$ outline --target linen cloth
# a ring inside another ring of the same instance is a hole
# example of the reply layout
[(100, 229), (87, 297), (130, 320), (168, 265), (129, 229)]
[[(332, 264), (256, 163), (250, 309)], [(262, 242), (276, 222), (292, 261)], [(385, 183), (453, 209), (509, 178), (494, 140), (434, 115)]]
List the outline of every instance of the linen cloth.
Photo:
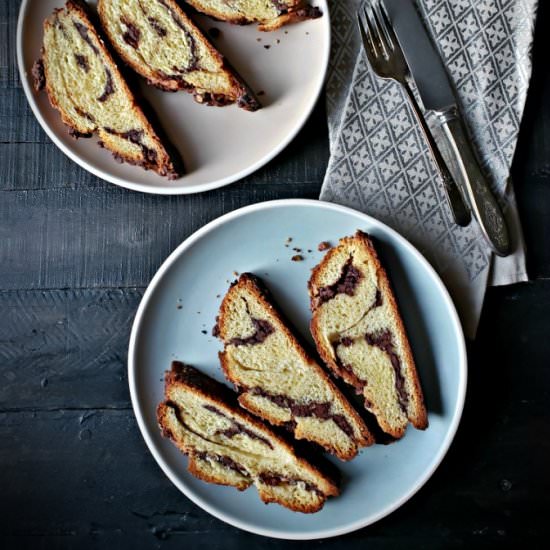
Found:
[(421, 251), (433, 265), (450, 291), (462, 321), (466, 336), (474, 339), (487, 285), (503, 285), (527, 280), (523, 239), (509, 173), (517, 141), (531, 73), (531, 51), (538, 0), (417, 0), (417, 6), (446, 67), (473, 144), (485, 173), (504, 210), (515, 252), (504, 259), (494, 255), (484, 240), (474, 219), (466, 229), (453, 224), (438, 176), (406, 95), (397, 83), (379, 79), (371, 70), (360, 43), (356, 15), (361, 2), (357, 0), (329, 0), (332, 31), (332, 48), (327, 81), (327, 110), (331, 154), (320, 198), (359, 209), (396, 229)]

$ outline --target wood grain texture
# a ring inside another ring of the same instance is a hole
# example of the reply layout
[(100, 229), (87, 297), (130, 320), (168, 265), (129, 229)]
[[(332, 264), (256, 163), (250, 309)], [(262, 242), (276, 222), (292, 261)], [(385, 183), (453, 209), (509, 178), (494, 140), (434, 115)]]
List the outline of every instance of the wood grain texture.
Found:
[(0, 391), (0, 410), (48, 410), (58, 408), (130, 408), (126, 362), (129, 336), (135, 312), (143, 294), (143, 289), (115, 289), (74, 290), (69, 289), (49, 291), (0, 291), (0, 309), (2, 316), (0, 327), (0, 362), (2, 369)]
[(185, 197), (161, 197), (127, 192), (114, 187), (87, 190), (61, 189), (27, 192), (0, 192), (0, 241), (0, 288), (8, 289), (122, 287), (146, 286), (162, 262), (177, 245), (198, 228), (224, 213), (248, 204), (286, 197), (316, 197), (319, 185), (285, 185), (277, 183), (252, 187), (236, 186), (228, 190)]

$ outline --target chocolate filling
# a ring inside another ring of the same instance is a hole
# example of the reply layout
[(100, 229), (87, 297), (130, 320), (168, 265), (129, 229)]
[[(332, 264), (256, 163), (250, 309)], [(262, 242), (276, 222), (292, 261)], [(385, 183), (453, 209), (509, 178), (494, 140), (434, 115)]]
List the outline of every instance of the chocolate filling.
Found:
[(104, 90), (101, 96), (96, 99), (101, 102), (105, 102), (109, 96), (113, 94), (115, 90), (113, 82), (112, 75), (109, 69), (105, 67), (106, 82), (105, 85)]
[(257, 434), (240, 423), (232, 419), (215, 407), (211, 405), (203, 405), (204, 408), (217, 415), (229, 420), (233, 423), (230, 427), (223, 430), (218, 430), (215, 434), (220, 434), (228, 438), (231, 438), (236, 435), (240, 434), (244, 434), (253, 439), (260, 441), (270, 448), (273, 449), (271, 442), (265, 438)]
[(137, 49), (140, 41), (141, 33), (134, 23), (122, 16), (120, 19), (121, 23), (126, 26), (126, 30), (123, 35), (123, 40), (134, 49)]
[(73, 19), (73, 24), (83, 40), (87, 43), (96, 55), (99, 55), (99, 50), (92, 41), (88, 34), (88, 30), (86, 26), (79, 22)]
[(67, 40), (68, 38), (68, 36), (67, 31), (65, 27), (62, 22), (58, 19), (56, 21), (56, 26), (62, 33)]
[(219, 316), (217, 316), (216, 319), (215, 323), (212, 329), (212, 336), (217, 337), (219, 337), (220, 333), (219, 322)]
[(279, 16), (288, 12), (288, 7), (284, 1), (280, 0), (271, 0), (271, 2), (274, 7), (277, 11)]
[(269, 322), (261, 319), (251, 318), (255, 331), (252, 335), (244, 338), (234, 337), (228, 343), (236, 346), (247, 345), (253, 345), (263, 343), (269, 335), (270, 335), (276, 331)]
[(295, 12), (299, 17), (311, 19), (320, 18), (322, 14), (321, 10), (317, 7), (308, 5), (303, 7), (299, 9)]
[(177, 13), (163, 0), (158, 0), (160, 4), (164, 6), (170, 14), (173, 20), (176, 24), (183, 32), (186, 38), (190, 53), (190, 58), (186, 67), (177, 69), (181, 72), (187, 72), (198, 69), (198, 58), (196, 50), (196, 45), (193, 36), (189, 32), (183, 23), (180, 19)]
[(254, 111), (258, 110), (261, 106), (257, 99), (250, 93), (246, 92), (238, 98), (237, 103), (239, 107), (249, 111)]
[(74, 56), (79, 67), (86, 71), (84, 72), (89, 72), (89, 66), (87, 57), (83, 55), (74, 53)]
[(325, 420), (333, 420), (338, 427), (350, 438), (354, 438), (354, 432), (352, 427), (343, 415), (330, 413), (331, 405), (329, 402), (323, 403), (314, 403), (316, 402), (302, 404), (291, 398), (285, 395), (276, 394), (272, 394), (259, 387), (256, 387), (249, 390), (252, 395), (257, 395), (265, 398), (282, 408), (286, 408), (290, 410), (293, 416), (298, 417), (313, 417)]
[(149, 148), (142, 142), (143, 134), (143, 130), (139, 130), (133, 129), (126, 132), (117, 132), (116, 130), (106, 127), (105, 126), (104, 130), (109, 133), (117, 136), (127, 140), (137, 145), (141, 148), (142, 152), (145, 162), (151, 165), (156, 165), (157, 161), (157, 154), (154, 150)]
[(341, 274), (338, 280), (331, 285), (320, 287), (314, 300), (315, 301), (314, 306), (317, 307), (321, 304), (333, 298), (338, 294), (345, 294), (349, 296), (353, 296), (357, 285), (363, 276), (361, 272), (352, 264), (353, 257), (350, 257), (343, 266)]
[(33, 77), (34, 81), (34, 87), (37, 92), (43, 90), (46, 85), (46, 81), (44, 68), (44, 64), (42, 58), (40, 58), (34, 62), (31, 73)]
[(159, 37), (163, 37), (167, 35), (167, 31), (160, 23), (156, 18), (148, 16), (147, 19), (149, 23), (153, 29), (157, 34)]
[(369, 345), (378, 347), (388, 355), (395, 373), (395, 384), (398, 397), (401, 408), (406, 414), (408, 402), (408, 396), (405, 387), (405, 380), (402, 373), (400, 360), (397, 354), (394, 346), (391, 332), (388, 329), (380, 332), (372, 334), (369, 333), (365, 334), (365, 340)]
[(225, 106), (234, 102), (228, 97), (222, 94), (215, 94), (207, 92), (197, 92), (194, 94), (194, 98), (197, 103), (204, 104), (212, 106)]
[[(341, 370), (347, 372), (347, 380), (354, 388), (357, 394), (361, 395), (365, 386), (367, 385), (367, 381), (359, 378), (355, 373), (352, 366), (343, 363), (338, 356), (337, 351), (337, 347), (341, 345), (345, 347), (348, 347), (352, 345), (354, 341), (350, 336), (344, 336), (332, 344), (334, 352), (333, 354), (337, 365)], [(382, 305), (383, 301), (381, 292), (378, 288), (375, 294), (375, 298), (374, 302), (365, 315), (371, 310)]]
[(260, 481), (264, 484), (269, 486), (292, 485), (294, 486), (300, 483), (304, 484), (306, 491), (314, 492), (320, 495), (324, 495), (318, 488), (318, 487), (311, 483), (300, 479), (284, 476), (274, 472), (263, 472), (258, 475)]
[(68, 130), (69, 135), (77, 139), (80, 138), (88, 138), (92, 137), (93, 133), (91, 132), (81, 132), (71, 127)]
[(95, 124), (95, 120), (93, 116), (87, 112), (75, 105), (74, 109), (77, 114), (82, 117)]
[(235, 471), (245, 477), (249, 477), (247, 470), (242, 466), (235, 462), (234, 460), (227, 456), (208, 453), (203, 451), (198, 451), (193, 454), (203, 460), (208, 460), (217, 462), (221, 464), (225, 467), (234, 471)]

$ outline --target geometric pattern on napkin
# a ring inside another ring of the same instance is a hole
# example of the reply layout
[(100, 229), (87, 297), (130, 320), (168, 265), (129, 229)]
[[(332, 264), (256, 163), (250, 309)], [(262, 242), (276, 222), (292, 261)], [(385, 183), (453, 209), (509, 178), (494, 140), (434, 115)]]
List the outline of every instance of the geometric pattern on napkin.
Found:
[[(379, 79), (374, 75), (362, 51), (358, 57), (337, 132), (332, 136), (331, 157), (321, 196), (322, 199), (349, 205), (370, 214), (398, 230), (423, 252), (440, 272), (458, 267), (471, 282), (489, 270), (491, 254), (474, 221), (466, 228), (457, 227), (452, 222), (434, 166), (405, 94), (397, 84)], [(419, 3), (457, 91), (459, 102), (482, 164), (494, 188), (502, 200), (516, 143), (530, 75), (530, 50), (537, 0), (425, 0)], [(332, 92), (339, 87), (347, 62), (338, 67), (337, 61), (328, 76), (328, 106), (339, 100)], [(353, 45), (345, 46), (345, 39), (340, 40), (334, 21), (336, 14), (332, 10), (333, 32), (341, 61), (353, 57)], [(356, 2), (344, 2), (350, 11), (339, 8), (355, 20)]]
[(356, 14), (361, 0), (328, 0), (331, 20), (331, 51), (327, 75), (326, 94), (329, 134), (332, 141), (337, 130), (345, 104), (349, 91), (360, 45)]

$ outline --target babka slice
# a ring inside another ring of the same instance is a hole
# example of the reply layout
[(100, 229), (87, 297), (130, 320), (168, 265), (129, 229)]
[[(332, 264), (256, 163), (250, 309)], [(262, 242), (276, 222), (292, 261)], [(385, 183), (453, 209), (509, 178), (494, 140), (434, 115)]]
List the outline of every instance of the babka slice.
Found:
[(383, 431), (396, 438), (402, 437), (409, 421), (418, 429), (426, 429), (428, 422), (422, 392), (412, 353), (387, 275), (379, 260), (371, 240), (367, 234), (359, 231), (354, 236), (341, 239), (338, 246), (330, 250), (314, 269), (309, 284), (312, 313), (311, 330), (319, 353), (335, 374), (341, 377), (363, 395), (366, 409), (373, 413)]
[(64, 8), (56, 9), (44, 23), (44, 40), (41, 59), (35, 63), (33, 70), (37, 90), (45, 88), (52, 106), (60, 112), (63, 122), (69, 126), (71, 134), (77, 137), (91, 137), (94, 133), (99, 136), (100, 144), (111, 151), (117, 160), (124, 161), (141, 166), (173, 179), (181, 174), (181, 161), (176, 155), (170, 154), (139, 106), (90, 20), (85, 4), (79, 0), (69, 0)]
[(239, 402), (245, 408), (273, 424), (283, 426), (291, 430), (296, 438), (312, 441), (344, 460), (349, 460), (357, 454), (359, 448), (373, 443), (372, 436), (361, 419), (320, 366), (305, 351), (291, 332), (274, 306), (271, 298), (257, 277), (244, 273), (231, 287), (222, 302), (216, 326), (217, 333), (224, 343), (224, 351), (219, 355), (225, 376), (240, 390)]
[(245, 109), (254, 111), (260, 108), (260, 104), (253, 93), (235, 73), (231, 70), (221, 54), (214, 48), (185, 14), (174, 0), (99, 0), (98, 9), (102, 25), (110, 41), (123, 60), (142, 76), (155, 86), (168, 91), (189, 90), (198, 102), (211, 105), (223, 105), (234, 103)]
[(320, 510), (329, 496), (336, 496), (339, 492), (334, 482), (304, 459), (297, 457), (291, 446), (256, 419), (241, 409), (236, 402), (235, 394), (226, 387), (203, 374), (194, 368), (175, 361), (165, 377), (165, 401), (158, 406), (157, 417), (164, 436), (169, 437), (182, 452), (189, 456), (188, 470), (195, 476), (205, 481), (235, 487), (242, 491), (254, 483), (263, 502), (275, 502), (295, 511), (310, 513)]
[(258, 30), (263, 31), (272, 31), (286, 24), (307, 19), (314, 19), (322, 16), (320, 9), (312, 6), (303, 0), (185, 0), (198, 11), (220, 20), (238, 24), (259, 23)]

